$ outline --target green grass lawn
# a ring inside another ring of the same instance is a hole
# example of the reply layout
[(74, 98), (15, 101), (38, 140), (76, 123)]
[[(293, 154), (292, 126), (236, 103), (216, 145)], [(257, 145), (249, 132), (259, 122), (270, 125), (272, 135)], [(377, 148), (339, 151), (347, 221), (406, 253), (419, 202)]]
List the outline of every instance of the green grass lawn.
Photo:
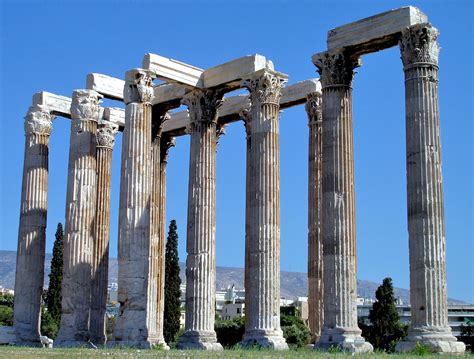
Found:
[[(323, 353), (304, 348), (305, 349), (292, 350), (279, 352), (267, 350), (245, 350), (239, 349), (220, 352), (190, 351), (175, 350), (165, 351), (155, 349), (151, 350), (125, 349), (69, 349), (57, 348), (53, 349), (39, 348), (27, 348), (8, 346), (0, 346), (0, 358), (72, 358), (159, 358), (264, 358), (338, 358), (349, 357), (351, 354), (343, 354), (339, 353), (335, 354)], [(358, 358), (370, 358), (393, 357), (394, 359), (417, 358), (420, 356), (403, 354), (393, 354), (373, 353), (357, 355)], [(443, 355), (443, 358), (449, 357), (462, 358), (474, 358), (473, 354), (466, 354), (462, 356), (449, 356)]]

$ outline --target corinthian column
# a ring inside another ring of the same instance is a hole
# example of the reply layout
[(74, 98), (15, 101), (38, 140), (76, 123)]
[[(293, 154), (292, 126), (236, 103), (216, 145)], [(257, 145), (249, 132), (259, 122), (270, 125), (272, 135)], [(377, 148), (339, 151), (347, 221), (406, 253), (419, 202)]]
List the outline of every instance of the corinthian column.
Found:
[(99, 100), (102, 96), (92, 90), (75, 90), (72, 95), (71, 112), (71, 127), (66, 209), (65, 237), (63, 253), (64, 259), (62, 290), (62, 313), (59, 333), (55, 341), (55, 346), (77, 346), (86, 345), (89, 339), (89, 323), (91, 296), (91, 279), (94, 226), (96, 203), (96, 133), (99, 114)]
[(188, 106), (191, 123), (190, 128), (191, 139), (190, 156), (188, 198), (187, 253), (186, 268), (186, 310), (185, 331), (178, 344), (179, 349), (199, 349), (218, 350), (223, 348), (217, 341), (214, 329), (215, 309), (215, 281), (216, 277), (215, 252), (216, 219), (215, 215), (216, 193), (216, 137), (217, 109), (221, 105), (223, 95), (220, 91), (202, 90), (194, 90), (182, 100), (183, 104)]
[(288, 349), (280, 327), (280, 158), (279, 135), (279, 106), (283, 77), (269, 70), (263, 70), (241, 84), (250, 91), (251, 106), (250, 111), (246, 118), (247, 139), (252, 139), (247, 148), (246, 243), (245, 283), (246, 299), (246, 320), (245, 333), (241, 343), (245, 346), (251, 346), (255, 345), (277, 349)]
[(322, 149), (322, 135), (321, 131), (322, 117), (322, 97), (321, 93), (315, 92), (307, 95), (307, 101), (305, 106), (308, 117), (309, 135), (308, 189), (308, 294), (308, 302), (309, 324), (311, 335), (311, 341), (314, 343), (318, 341), (320, 336), (323, 322), (323, 248), (321, 232), (321, 222), (322, 198), (321, 183), (322, 175), (321, 171)]
[(169, 119), (168, 113), (157, 113), (156, 110), (153, 114), (152, 133), (152, 182), (150, 220), (151, 246), (151, 257), (152, 263), (151, 267), (150, 284), (151, 291), (156, 294), (156, 303), (152, 306), (150, 305), (150, 312), (151, 320), (154, 321), (153, 334), (157, 339), (157, 343), (166, 349), (170, 349), (165, 342), (163, 334), (164, 287), (164, 272), (165, 268), (164, 253), (164, 242), (162, 226), (163, 222), (161, 217), (162, 197), (161, 160), (161, 148), (162, 126), (164, 122)]
[(14, 326), (19, 344), (41, 346), (40, 337), (40, 317), (44, 275), (45, 243), (45, 234), (47, 219), (48, 171), (48, 148), (53, 118), (48, 109), (42, 106), (35, 105), (30, 108), (26, 117), (24, 126), (25, 132), (25, 145), (19, 228), (16, 267), (14, 313)]
[(126, 104), (125, 121), (122, 148), (122, 166), (120, 196), (119, 223), (119, 242), (118, 251), (119, 261), (118, 300), (121, 306), (114, 333), (114, 338), (110, 345), (122, 345), (149, 348), (159, 341), (156, 336), (156, 319), (150, 310), (156, 310), (156, 285), (151, 283), (152, 267), (151, 250), (154, 245), (151, 240), (150, 225), (150, 213), (152, 168), (151, 155), (152, 143), (151, 102), (153, 98), (152, 73), (142, 69), (134, 69), (126, 73), (124, 92), (124, 99)]
[(354, 59), (346, 52), (338, 50), (320, 54), (314, 61), (321, 77), (322, 89), (322, 201), (323, 204), (321, 222), (323, 249), (324, 278), (323, 282), (324, 292), (323, 302), (324, 308), (324, 322), (318, 348), (325, 349), (335, 345), (348, 352), (364, 352), (373, 350), (372, 345), (364, 341), (357, 323), (356, 258), (355, 249), (356, 245), (354, 171), (352, 112), (352, 89), (353, 69), (358, 66), (358, 59)]
[[(154, 138), (153, 148), (154, 147), (154, 171), (158, 171), (159, 184), (158, 188), (155, 178), (154, 185), (153, 195), (158, 197), (155, 203), (156, 208), (152, 212), (153, 223), (152, 227), (156, 225), (156, 232), (158, 237), (157, 252), (157, 319), (157, 331), (159, 342), (165, 349), (169, 349), (164, 338), (163, 327), (164, 323), (165, 285), (165, 257), (166, 235), (165, 231), (166, 215), (165, 211), (166, 207), (166, 171), (169, 149), (175, 145), (175, 138), (162, 133), (159, 138)], [(160, 146), (159, 153), (155, 147), (159, 145)], [(155, 160), (159, 154), (159, 161)]]
[(96, 213), (94, 234), (92, 269), (92, 291), (91, 302), (90, 335), (91, 341), (98, 344), (104, 344), (106, 340), (105, 323), (105, 319), (107, 296), (109, 253), (110, 225), (110, 193), (112, 162), (112, 152), (115, 140), (115, 135), (117, 131), (117, 125), (107, 121), (102, 121), (99, 125), (96, 135), (97, 145), (96, 153), (97, 163), (97, 190)]
[(437, 41), (438, 31), (428, 23), (407, 28), (403, 33), (400, 42), (401, 54), (405, 75), (407, 176), (408, 231), (409, 235), (411, 326), (405, 342), (397, 344), (397, 350), (404, 351), (412, 349), (418, 342), (428, 345), (432, 352), (461, 353), (466, 349), (464, 343), (456, 341), (448, 324), (446, 280), (444, 207), (441, 166), (440, 124), (438, 102), (438, 57), (439, 47)]

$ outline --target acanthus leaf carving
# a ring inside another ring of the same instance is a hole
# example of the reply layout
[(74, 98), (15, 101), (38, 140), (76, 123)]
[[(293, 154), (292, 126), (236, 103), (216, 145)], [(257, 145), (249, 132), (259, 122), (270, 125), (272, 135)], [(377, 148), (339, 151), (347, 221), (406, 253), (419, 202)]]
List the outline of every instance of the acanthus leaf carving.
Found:
[(221, 90), (195, 89), (185, 96), (180, 102), (188, 107), (189, 114), (191, 123), (202, 122), (213, 123), (217, 123), (218, 115), (218, 108), (222, 105), (224, 92)]
[(305, 105), (305, 109), (307, 113), (308, 117), (308, 124), (311, 125), (316, 123), (320, 123), (322, 120), (322, 94), (318, 92), (313, 92), (306, 96), (307, 100)]
[(360, 57), (354, 57), (349, 53), (346, 50), (335, 50), (329, 51), (319, 54), (316, 59), (313, 59), (313, 63), (317, 68), (317, 72), (319, 73), (321, 82), (323, 87), (337, 85), (345, 85), (350, 86), (352, 82), (355, 73), (354, 69), (361, 66)]
[(164, 113), (158, 116), (158, 119), (153, 118), (152, 125), (152, 141), (159, 140), (162, 135), (163, 126), (166, 121), (170, 120), (170, 116), (168, 112), (164, 112)]
[(25, 116), (24, 129), (26, 135), (37, 134), (50, 136), (52, 129), (52, 120), (56, 117), (51, 114), (49, 109), (45, 106), (41, 105), (34, 105), (29, 108), (27, 115)]
[(115, 141), (115, 136), (118, 131), (118, 127), (116, 124), (106, 121), (102, 121), (99, 125), (97, 129), (96, 134), (97, 147), (101, 147), (108, 148), (112, 149), (114, 145)]
[(226, 134), (225, 124), (219, 123), (218, 123), (216, 127), (216, 145), (217, 145), (221, 137), (222, 136)]
[(92, 120), (98, 122), (100, 115), (100, 106), (102, 95), (93, 90), (80, 89), (73, 92), (71, 106), (70, 110), (72, 119), (83, 120)]
[(141, 103), (151, 105), (154, 97), (153, 84), (152, 82), (156, 75), (152, 71), (141, 69), (135, 69), (127, 72), (126, 75), (124, 90), (124, 101), (126, 104), (133, 103)]
[(244, 80), (241, 82), (241, 86), (248, 89), (250, 93), (250, 98), (252, 105), (263, 104), (274, 104), (279, 106), (280, 102), (281, 95), (281, 91), (286, 81), (286, 79), (279, 77), (279, 76), (268, 71), (264, 71), (263, 73), (256, 77)]
[(168, 160), (169, 151), (171, 147), (175, 147), (176, 143), (176, 141), (175, 137), (165, 134), (161, 137), (160, 149), (160, 153), (161, 159), (160, 159), (162, 163), (166, 163)]
[(239, 115), (242, 119), (244, 123), (246, 134), (247, 139), (249, 139), (251, 134), (251, 113), (250, 109), (242, 109), (239, 113)]
[(402, 33), (399, 43), (401, 57), (404, 67), (415, 63), (428, 63), (436, 65), (438, 64), (438, 57), (440, 48), (437, 39), (439, 35), (439, 31), (429, 23), (422, 24), (419, 24), (406, 28)]

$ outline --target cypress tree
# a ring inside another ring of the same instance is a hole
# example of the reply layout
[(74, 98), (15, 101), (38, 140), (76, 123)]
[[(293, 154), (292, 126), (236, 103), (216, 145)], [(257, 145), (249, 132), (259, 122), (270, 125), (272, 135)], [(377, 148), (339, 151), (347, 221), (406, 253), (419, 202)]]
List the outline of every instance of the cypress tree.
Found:
[(53, 247), (53, 256), (51, 262), (51, 270), (49, 276), (49, 286), (46, 298), (46, 304), (47, 310), (54, 322), (59, 326), (61, 314), (61, 301), (62, 299), (61, 292), (63, 269), (63, 238), (64, 234), (62, 224), (58, 222), (57, 230), (55, 236), (55, 241)]
[(375, 349), (377, 349), (389, 352), (393, 352), (395, 348), (396, 343), (404, 337), (405, 333), (403, 326), (400, 322), (395, 303), (396, 302), (391, 278), (385, 278), (382, 285), (377, 288), (376, 295), (376, 301), (371, 309), (368, 317), (372, 325), (370, 327), (369, 341), (373, 344)]
[(181, 283), (178, 250), (178, 238), (176, 221), (172, 220), (170, 223), (166, 246), (165, 259), (165, 294), (164, 317), (164, 325), (163, 332), (165, 340), (168, 344), (176, 342), (176, 336), (180, 328), (181, 304), (180, 296), (181, 294), (180, 287)]

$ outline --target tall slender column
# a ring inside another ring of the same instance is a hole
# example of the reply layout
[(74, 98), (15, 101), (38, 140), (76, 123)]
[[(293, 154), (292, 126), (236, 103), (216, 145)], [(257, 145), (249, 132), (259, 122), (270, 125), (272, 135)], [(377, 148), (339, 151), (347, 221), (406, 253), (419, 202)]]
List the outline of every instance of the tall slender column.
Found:
[(320, 54), (315, 64), (321, 77), (323, 110), (322, 127), (322, 224), (324, 288), (324, 323), (318, 348), (327, 349), (334, 345), (346, 351), (357, 352), (373, 351), (372, 345), (363, 339), (357, 323), (356, 260), (356, 237), (354, 171), (352, 113), (352, 89), (353, 69), (358, 66), (358, 59), (354, 59), (346, 52), (337, 50)]
[(120, 306), (119, 314), (114, 332), (114, 339), (108, 345), (122, 345), (149, 348), (159, 341), (156, 335), (156, 317), (149, 311), (156, 310), (156, 287), (151, 281), (152, 265), (151, 253), (154, 246), (151, 239), (150, 228), (151, 181), (152, 169), (151, 157), (152, 153), (151, 102), (153, 98), (152, 73), (142, 69), (134, 69), (126, 73), (124, 92), (124, 99), (126, 104), (125, 121), (122, 148), (122, 166), (120, 196), (119, 223), (119, 239), (118, 254), (119, 258), (118, 299)]
[(108, 280), (109, 258), (110, 220), (110, 194), (112, 163), (112, 152), (115, 140), (115, 135), (117, 131), (117, 125), (107, 121), (102, 121), (99, 125), (96, 135), (97, 144), (96, 148), (97, 168), (97, 193), (95, 226), (94, 233), (95, 233), (93, 246), (91, 304), (90, 329), (90, 337), (92, 342), (103, 345), (106, 341), (105, 322)]
[[(169, 149), (175, 145), (175, 138), (163, 133), (160, 137), (160, 153), (159, 151), (160, 160), (154, 163), (154, 171), (159, 171), (159, 188), (154, 189), (153, 194), (157, 194), (159, 197), (155, 214), (152, 209), (152, 216), (158, 225), (156, 229), (158, 236), (157, 267), (157, 330), (159, 341), (165, 349), (169, 348), (165, 342), (163, 328), (164, 323), (165, 283), (165, 257), (166, 235), (166, 230), (165, 226), (166, 222), (166, 215), (165, 211), (166, 207), (166, 171)], [(159, 144), (154, 142), (153, 146), (154, 146)], [(155, 179), (154, 185), (156, 185), (156, 181)]]
[(264, 70), (242, 84), (250, 93), (251, 104), (248, 129), (251, 133), (251, 142), (248, 149), (247, 174), (246, 232), (246, 280), (245, 284), (246, 298), (246, 325), (242, 345), (247, 346), (257, 345), (277, 349), (288, 349), (280, 327), (280, 158), (279, 135), (279, 106), (283, 77), (269, 70)]
[(25, 146), (18, 241), (15, 284), (14, 326), (19, 344), (40, 346), (40, 326), (41, 298), (43, 289), (45, 250), (45, 234), (47, 222), (48, 168), (49, 138), (51, 133), (53, 117), (47, 108), (37, 105), (33, 105), (25, 118)]
[(72, 95), (71, 112), (71, 127), (66, 210), (65, 237), (63, 253), (64, 259), (62, 290), (62, 313), (59, 333), (55, 341), (55, 346), (77, 346), (86, 345), (90, 337), (89, 326), (91, 295), (91, 281), (93, 242), (96, 201), (96, 133), (99, 114), (99, 100), (102, 96), (92, 90), (75, 90)]
[(318, 341), (320, 336), (323, 322), (323, 248), (321, 232), (321, 222), (322, 198), (321, 183), (322, 175), (321, 171), (322, 159), (322, 135), (321, 131), (322, 117), (322, 97), (321, 93), (315, 92), (307, 95), (306, 110), (308, 116), (309, 136), (308, 190), (308, 301), (309, 324), (311, 335), (311, 341), (314, 343)]
[(406, 124), (408, 229), (409, 235), (411, 322), (409, 333), (405, 341), (397, 345), (397, 350), (403, 351), (412, 349), (419, 342), (428, 345), (433, 352), (451, 352), (462, 353), (465, 349), (464, 343), (456, 341), (448, 324), (446, 278), (444, 205), (441, 166), (440, 124), (438, 102), (438, 57), (439, 47), (437, 41), (438, 31), (427, 22), (408, 28), (403, 32), (400, 42), (401, 55), (405, 74)]
[(219, 91), (203, 90), (194, 90), (182, 100), (183, 104), (188, 106), (191, 123), (190, 129), (191, 139), (188, 196), (187, 256), (186, 265), (186, 310), (185, 331), (178, 344), (178, 349), (196, 349), (219, 350), (223, 348), (217, 341), (214, 329), (215, 311), (215, 287), (216, 275), (215, 252), (216, 219), (215, 215), (216, 193), (216, 136), (217, 110), (222, 102), (223, 93)]
[(154, 334), (157, 338), (157, 343), (166, 349), (170, 349), (165, 342), (163, 334), (163, 324), (164, 294), (164, 242), (162, 226), (163, 221), (161, 217), (162, 197), (161, 160), (161, 150), (162, 124), (170, 118), (167, 113), (154, 111), (153, 115), (152, 132), (152, 173), (151, 212), (150, 226), (152, 249), (151, 247), (152, 273), (150, 277), (152, 291), (156, 293), (156, 302), (154, 308), (150, 308), (150, 314), (154, 319)]

